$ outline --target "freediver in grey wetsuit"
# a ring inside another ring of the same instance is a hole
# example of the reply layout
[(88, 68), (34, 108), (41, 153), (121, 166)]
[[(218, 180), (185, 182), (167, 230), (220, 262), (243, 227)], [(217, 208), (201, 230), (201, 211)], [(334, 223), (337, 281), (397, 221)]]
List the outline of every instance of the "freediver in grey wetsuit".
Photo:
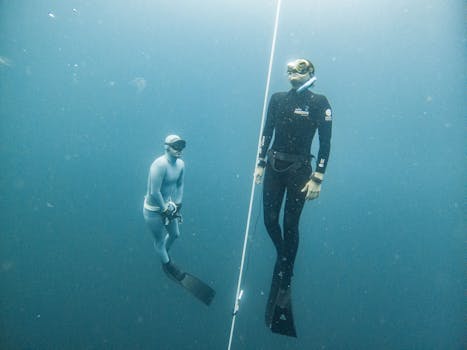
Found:
[(180, 156), (187, 143), (177, 135), (168, 135), (165, 140), (165, 154), (157, 158), (151, 165), (148, 178), (147, 191), (144, 201), (144, 207), (143, 212), (145, 220), (154, 237), (154, 245), (161, 260), (163, 269), (167, 276), (172, 279), (205, 304), (209, 306), (215, 295), (215, 291), (209, 285), (190, 273), (183, 271), (173, 263), (169, 256), (168, 252), (173, 242), (180, 236), (179, 227), (181, 220), (180, 212), (182, 204), (184, 185), (184, 163)]
[(178, 269), (171, 263), (168, 252), (174, 241), (180, 236), (179, 225), (184, 185), (184, 162), (181, 158), (182, 151), (187, 143), (177, 135), (169, 135), (165, 140), (165, 153), (156, 159), (151, 165), (148, 177), (147, 192), (144, 201), (144, 206), (143, 213), (145, 220), (155, 239), (155, 248), (161, 260), (165, 271), (168, 272), (177, 279), (183, 278)]

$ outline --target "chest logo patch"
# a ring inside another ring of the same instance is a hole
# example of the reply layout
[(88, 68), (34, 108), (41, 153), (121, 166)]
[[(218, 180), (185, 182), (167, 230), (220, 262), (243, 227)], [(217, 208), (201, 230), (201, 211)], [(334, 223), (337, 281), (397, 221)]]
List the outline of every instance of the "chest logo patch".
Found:
[(309, 108), (307, 105), (304, 110), (299, 107), (295, 108), (294, 113), (296, 115), (303, 117), (308, 117), (309, 115)]

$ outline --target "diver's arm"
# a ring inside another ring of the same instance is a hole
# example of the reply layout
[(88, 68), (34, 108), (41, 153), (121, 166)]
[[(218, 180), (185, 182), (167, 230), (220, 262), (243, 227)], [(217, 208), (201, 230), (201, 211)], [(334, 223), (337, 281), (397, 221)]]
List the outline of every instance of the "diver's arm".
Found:
[(179, 160), (182, 162), (182, 166), (179, 178), (178, 177), (176, 188), (176, 193), (173, 200), (174, 202), (177, 206), (181, 205), (183, 199), (184, 187), (184, 165), (182, 160)]
[(261, 184), (263, 175), (266, 164), (266, 155), (270, 145), (273, 136), (276, 116), (276, 108), (275, 97), (274, 94), (271, 98), (268, 109), (266, 121), (263, 130), (259, 147), (257, 163), (254, 174), (255, 184)]
[(261, 142), (259, 147), (258, 158), (259, 160), (258, 165), (265, 167), (265, 162), (266, 154), (273, 136), (276, 116), (276, 105), (277, 105), (275, 96), (274, 94), (271, 98), (269, 105), (265, 124), (263, 130), (261, 138)]
[(318, 126), (319, 144), (319, 148), (317, 161), (316, 172), (319, 173), (324, 174), (326, 169), (330, 153), (331, 144), (332, 128), (332, 111), (326, 98), (325, 102), (321, 118), (320, 118)]
[(301, 191), (306, 193), (306, 200), (313, 200), (319, 196), (321, 188), (321, 184), (324, 178), (324, 175), (329, 157), (330, 152), (332, 129), (332, 112), (326, 98), (324, 106), (323, 112), (318, 124), (319, 148), (316, 171), (312, 173), (309, 180), (305, 185)]
[(161, 191), (162, 182), (165, 175), (166, 169), (164, 165), (156, 161), (151, 165), (150, 172), (150, 191), (149, 193), (151, 197), (151, 202), (150, 204), (161, 208), (161, 211), (165, 211), (167, 206), (163, 198)]

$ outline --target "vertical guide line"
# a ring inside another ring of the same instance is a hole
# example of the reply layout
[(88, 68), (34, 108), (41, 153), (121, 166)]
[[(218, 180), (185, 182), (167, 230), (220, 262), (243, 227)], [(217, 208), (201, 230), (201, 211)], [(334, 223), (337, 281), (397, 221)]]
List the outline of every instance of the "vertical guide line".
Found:
[[(244, 238), (242, 255), (241, 260), (235, 301), (230, 333), (228, 346), (228, 350), (231, 349), (232, 342), (235, 326), (236, 317), (239, 306), (241, 295), (241, 289), (244, 265), (247, 246), (248, 242), (250, 223), (255, 190), (255, 179), (253, 176), (249, 205), (248, 214)], [(266, 115), (267, 103), (269, 92), (270, 82), (276, 43), (278, 25), (281, 5), (281, 0), (278, 0), (274, 28), (271, 51), (270, 55), (268, 72), (264, 97), (260, 130), (258, 138), (258, 150), (260, 149), (261, 143), (261, 133), (263, 128)], [(256, 158), (255, 166), (257, 163), (258, 159)]]

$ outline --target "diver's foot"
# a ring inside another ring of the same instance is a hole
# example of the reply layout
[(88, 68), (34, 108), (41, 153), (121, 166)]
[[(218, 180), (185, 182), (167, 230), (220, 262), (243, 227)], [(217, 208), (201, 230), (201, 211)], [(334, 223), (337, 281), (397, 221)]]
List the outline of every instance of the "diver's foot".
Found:
[(162, 267), (164, 271), (168, 276), (170, 278), (172, 278), (176, 280), (176, 281), (180, 281), (185, 277), (185, 273), (182, 271), (174, 264), (170, 261), (168, 263), (164, 263), (163, 262)]

